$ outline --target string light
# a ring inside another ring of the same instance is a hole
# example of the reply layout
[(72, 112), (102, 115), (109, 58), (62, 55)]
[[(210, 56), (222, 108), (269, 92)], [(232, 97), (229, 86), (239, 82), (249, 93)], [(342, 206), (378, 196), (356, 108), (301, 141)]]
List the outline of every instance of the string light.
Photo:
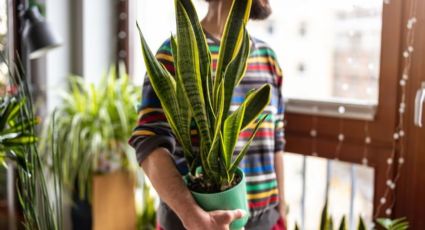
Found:
[[(397, 182), (400, 177), (400, 170), (405, 162), (405, 139), (404, 141), (405, 133), (404, 128), (406, 101), (406, 86), (411, 71), (412, 59), (412, 54), (414, 51), (414, 43), (415, 25), (417, 22), (416, 14), (417, 4), (417, 0), (412, 0), (409, 9), (409, 18), (406, 25), (407, 29), (406, 48), (401, 55), (404, 58), (402, 75), (399, 83), (401, 91), (401, 94), (399, 106), (399, 111), (398, 124), (393, 135), (393, 150), (391, 156), (387, 160), (387, 175), (386, 188), (378, 206), (376, 210), (375, 218), (378, 218), (380, 211), (387, 202), (386, 201), (389, 196), (394, 197), (394, 192)], [(385, 215), (391, 216), (395, 203), (395, 199), (392, 199), (392, 201), (385, 210)], [(384, 0), (384, 3), (389, 4), (390, 0)], [(397, 169), (395, 177), (392, 172)], [(398, 164), (394, 164), (395, 160)]]

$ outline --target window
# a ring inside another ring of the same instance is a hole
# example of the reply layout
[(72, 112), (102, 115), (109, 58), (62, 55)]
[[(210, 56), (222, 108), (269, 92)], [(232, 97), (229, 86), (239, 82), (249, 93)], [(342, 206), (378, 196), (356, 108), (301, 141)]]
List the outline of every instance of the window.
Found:
[[(259, 37), (268, 42), (277, 54), (285, 76), (285, 85), (284, 94), (287, 99), (301, 99), (340, 102), (358, 102), (366, 104), (376, 104), (378, 99), (378, 87), (381, 43), (382, 11), (383, 4), (382, 0), (359, 0), (340, 1), (336, 0), (310, 1), (286, 0), (288, 1), (270, 0), (274, 12), (268, 21), (250, 23), (249, 28), (252, 34)], [(269, 34), (267, 24), (273, 22), (275, 32)], [(304, 70), (307, 65), (308, 71)]]

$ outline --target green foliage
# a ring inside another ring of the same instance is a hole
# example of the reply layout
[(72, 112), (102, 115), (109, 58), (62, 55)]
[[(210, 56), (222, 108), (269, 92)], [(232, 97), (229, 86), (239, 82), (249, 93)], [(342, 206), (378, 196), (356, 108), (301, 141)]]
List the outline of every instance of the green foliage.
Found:
[(385, 218), (379, 218), (381, 219), (377, 219), (377, 223), (387, 230), (405, 230), (409, 228), (409, 224), (406, 218), (401, 218), (393, 220)]
[[(19, 201), (21, 205), (24, 217), (23, 225), (26, 229), (37, 230), (45, 229), (50, 230), (55, 230), (62, 229), (62, 203), (60, 181), (58, 177), (52, 176), (52, 185), (53, 191), (49, 192), (45, 176), (44, 167), (36, 147), (36, 141), (35, 126), (38, 122), (34, 115), (30, 96), (26, 82), (20, 81), (21, 77), (9, 71), (10, 83), (11, 87), (16, 87), (16, 93), (12, 95), (7, 95), (0, 99), (0, 162), (5, 165), (11, 163), (17, 167), (18, 177), (16, 188), (17, 188)], [(48, 158), (55, 162), (58, 160), (54, 152), (51, 153)]]
[(21, 114), (26, 105), (26, 98), (17, 96), (7, 96), (0, 99), (0, 164), (5, 164), (6, 157), (15, 161), (22, 168), (26, 171), (25, 159), (25, 155), (24, 147), (35, 143), (37, 140), (36, 136), (30, 132), (30, 128), (39, 122), (35, 119), (26, 117)]
[(359, 221), (357, 229), (360, 230), (366, 230), (367, 229), (363, 219), (360, 215), (359, 217)]
[(325, 205), (322, 211), (321, 216), (320, 226), (320, 230), (329, 230), (330, 228), (329, 218), (328, 211), (328, 203), (326, 200)]
[(338, 229), (341, 230), (347, 230), (346, 218), (344, 215), (341, 221)]
[[(227, 21), (221, 42), (216, 77), (212, 80), (211, 57), (206, 40), (191, 0), (175, 0), (177, 33), (177, 38), (171, 37), (171, 43), (176, 73), (173, 77), (157, 60), (149, 48), (139, 27), (139, 30), (147, 72), (153, 88), (161, 102), (164, 113), (177, 140), (182, 146), (192, 176), (195, 175), (196, 168), (202, 165), (203, 173), (203, 180), (215, 190), (223, 190), (231, 186), (237, 166), (247, 151), (248, 147), (265, 117), (258, 118), (270, 100), (271, 85), (266, 84), (250, 93), (236, 111), (229, 112), (230, 104), (234, 89), (240, 82), (245, 73), (250, 47), (249, 37), (245, 28), (248, 18), (252, 0), (242, 0), (234, 1)], [(234, 157), (235, 146), (241, 131), (247, 128), (254, 120), (258, 120), (256, 127), (252, 131), (250, 140), (240, 153)], [(190, 135), (190, 123), (194, 119), (200, 139), (200, 149), (195, 151), (192, 145)]]
[[(40, 148), (44, 151), (53, 148), (50, 138), (55, 135), (57, 151), (60, 155), (61, 163), (61, 176), (67, 191), (73, 191), (77, 182), (80, 197), (84, 198), (86, 194), (91, 194), (91, 179), (94, 172), (104, 173), (115, 169), (129, 167), (130, 162), (134, 162), (129, 158), (134, 154), (127, 144), (127, 138), (131, 135), (132, 127), (138, 118), (135, 112), (135, 106), (138, 94), (136, 88), (130, 84), (128, 77), (123, 73), (118, 80), (113, 68), (108, 75), (105, 75), (97, 86), (78, 77), (69, 77), (70, 91), (61, 92), (63, 103), (55, 110), (55, 116), (51, 115), (46, 123)], [(53, 123), (57, 126), (55, 132), (50, 128)]]

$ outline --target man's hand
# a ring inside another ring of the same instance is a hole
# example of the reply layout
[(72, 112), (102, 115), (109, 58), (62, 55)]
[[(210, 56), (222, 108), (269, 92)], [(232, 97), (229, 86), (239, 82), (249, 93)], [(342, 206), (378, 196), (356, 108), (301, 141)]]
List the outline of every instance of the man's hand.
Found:
[(206, 212), (202, 211), (198, 213), (198, 215), (193, 216), (185, 218), (184, 223), (185, 227), (189, 230), (228, 230), (230, 225), (233, 221), (241, 218), (245, 216), (246, 212), (242, 210), (236, 210), (228, 211), (220, 210), (218, 211)]

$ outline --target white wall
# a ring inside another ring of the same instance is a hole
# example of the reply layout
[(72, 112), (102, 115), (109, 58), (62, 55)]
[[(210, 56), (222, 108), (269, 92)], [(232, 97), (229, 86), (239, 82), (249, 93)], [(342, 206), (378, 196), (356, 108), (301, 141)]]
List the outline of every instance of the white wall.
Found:
[(101, 77), (106, 73), (115, 60), (116, 34), (115, 30), (117, 25), (115, 11), (117, 0), (46, 0), (46, 17), (53, 29), (59, 36), (63, 42), (61, 47), (51, 51), (47, 55), (46, 71), (47, 77), (47, 94), (48, 100), (47, 105), (48, 111), (52, 111), (60, 101), (57, 95), (58, 91), (66, 87), (66, 78), (72, 74), (82, 75), (91, 82), (98, 82)]
[(69, 26), (70, 22), (70, 5), (69, 0), (46, 0), (46, 17), (52, 28), (61, 39), (62, 43), (62, 46), (48, 52), (46, 59), (47, 89), (47, 107), (48, 111), (52, 111), (54, 108), (60, 101), (56, 95), (57, 91), (62, 88), (66, 87), (66, 79), (71, 71), (71, 61), (70, 30)]
[(84, 22), (83, 25), (83, 57), (83, 74), (85, 78), (92, 82), (97, 82), (108, 70), (113, 63), (114, 65), (116, 45), (116, 30), (117, 24), (116, 19), (117, 17), (115, 11), (118, 1), (114, 0), (82, 0), (83, 14), (82, 14)]

